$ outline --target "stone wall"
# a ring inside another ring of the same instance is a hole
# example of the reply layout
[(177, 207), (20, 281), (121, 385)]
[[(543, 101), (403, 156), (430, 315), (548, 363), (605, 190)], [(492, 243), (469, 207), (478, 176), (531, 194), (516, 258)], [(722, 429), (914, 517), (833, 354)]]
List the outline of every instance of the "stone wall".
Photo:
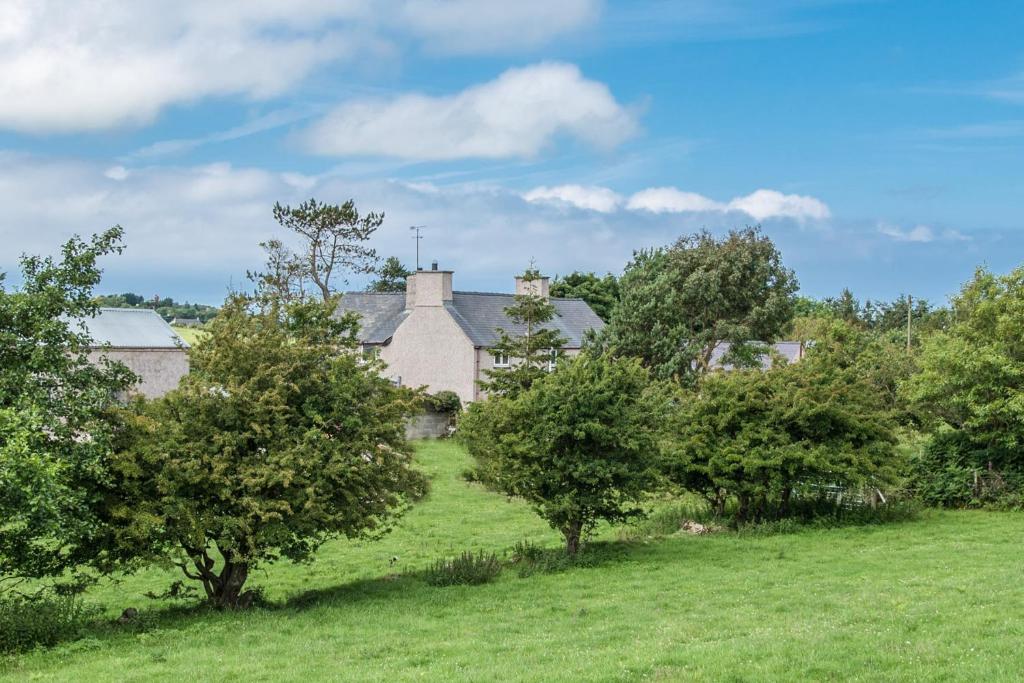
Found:
[(408, 420), (405, 430), (407, 440), (431, 438), (439, 438), (447, 435), (450, 422), (450, 415), (428, 411)]
[(179, 380), (190, 371), (186, 350), (174, 348), (172, 349), (113, 349), (105, 351), (95, 351), (90, 354), (90, 359), (95, 360), (104, 355), (110, 360), (121, 362), (142, 379), (132, 390), (149, 398), (159, 397), (178, 386)]

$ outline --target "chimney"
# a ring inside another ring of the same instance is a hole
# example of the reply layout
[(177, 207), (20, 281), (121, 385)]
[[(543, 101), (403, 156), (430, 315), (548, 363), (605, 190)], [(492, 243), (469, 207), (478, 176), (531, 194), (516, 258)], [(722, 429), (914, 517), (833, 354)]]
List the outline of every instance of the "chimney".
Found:
[(527, 280), (520, 275), (515, 277), (515, 295), (535, 295), (545, 299), (550, 298), (549, 287), (549, 277), (542, 276), (532, 280)]
[(407, 278), (406, 295), (406, 309), (428, 306), (439, 307), (453, 300), (452, 287), (453, 271), (439, 270), (435, 260), (430, 270), (420, 270)]

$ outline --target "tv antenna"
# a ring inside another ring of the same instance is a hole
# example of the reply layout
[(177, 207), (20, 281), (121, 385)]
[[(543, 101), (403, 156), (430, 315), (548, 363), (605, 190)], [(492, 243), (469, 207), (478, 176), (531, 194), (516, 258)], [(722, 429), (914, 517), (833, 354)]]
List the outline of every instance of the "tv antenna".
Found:
[(420, 242), (423, 238), (420, 231), (425, 228), (425, 225), (419, 225), (417, 226), (410, 226), (409, 229), (415, 232), (413, 237), (416, 241), (416, 271), (420, 271)]

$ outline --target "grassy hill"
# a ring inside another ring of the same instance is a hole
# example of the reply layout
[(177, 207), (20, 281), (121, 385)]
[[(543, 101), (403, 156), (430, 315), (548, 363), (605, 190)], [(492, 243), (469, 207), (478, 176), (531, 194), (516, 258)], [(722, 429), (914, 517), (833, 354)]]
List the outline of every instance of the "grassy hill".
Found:
[(592, 566), (522, 578), (509, 569), (495, 583), (474, 587), (433, 588), (413, 574), (435, 559), (471, 548), (503, 551), (522, 539), (554, 547), (560, 540), (525, 507), (460, 479), (468, 458), (449, 441), (420, 444), (419, 460), (434, 482), (430, 498), (412, 511), (395, 532), (379, 543), (331, 542), (313, 565), (277, 565), (255, 575), (274, 606), (243, 613), (217, 613), (149, 601), (142, 593), (162, 590), (176, 574), (153, 571), (96, 587), (88, 598), (103, 605), (110, 623), (126, 606), (141, 608), (141, 623), (132, 626), (100, 625), (85, 639), (1, 661), (0, 676), (8, 680), (75, 681), (314, 680), (572, 681), (577, 680), (1016, 680), (1024, 666), (1020, 540), (1024, 516), (1012, 513), (928, 513), (919, 522), (762, 536), (728, 533), (622, 542), (616, 529), (604, 529)]

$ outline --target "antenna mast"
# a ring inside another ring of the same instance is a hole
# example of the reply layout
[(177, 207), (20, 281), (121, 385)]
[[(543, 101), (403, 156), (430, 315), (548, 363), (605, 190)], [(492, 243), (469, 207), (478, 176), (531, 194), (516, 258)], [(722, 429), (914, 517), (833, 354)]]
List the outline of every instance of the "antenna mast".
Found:
[(420, 231), (427, 226), (423, 225), (420, 225), (418, 226), (410, 226), (409, 229), (415, 233), (412, 239), (416, 240), (416, 271), (420, 271), (420, 242), (423, 238)]

